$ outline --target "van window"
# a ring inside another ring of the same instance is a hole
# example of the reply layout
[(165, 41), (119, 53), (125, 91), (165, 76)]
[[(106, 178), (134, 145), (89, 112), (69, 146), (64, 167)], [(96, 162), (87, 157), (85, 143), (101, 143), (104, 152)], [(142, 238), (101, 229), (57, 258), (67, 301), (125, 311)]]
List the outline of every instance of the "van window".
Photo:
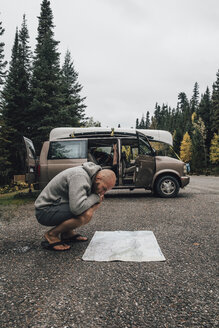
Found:
[(151, 146), (155, 149), (157, 157), (158, 156), (166, 156), (171, 157), (176, 159), (180, 159), (178, 155), (176, 154), (171, 145), (158, 141), (151, 141)]
[(50, 142), (50, 146), (48, 154), (48, 159), (71, 159), (86, 158), (87, 156), (87, 140), (69, 140), (65, 141), (56, 141)]
[(152, 155), (152, 151), (150, 146), (148, 142), (147, 141), (140, 138), (139, 139), (139, 148), (140, 154), (145, 155)]

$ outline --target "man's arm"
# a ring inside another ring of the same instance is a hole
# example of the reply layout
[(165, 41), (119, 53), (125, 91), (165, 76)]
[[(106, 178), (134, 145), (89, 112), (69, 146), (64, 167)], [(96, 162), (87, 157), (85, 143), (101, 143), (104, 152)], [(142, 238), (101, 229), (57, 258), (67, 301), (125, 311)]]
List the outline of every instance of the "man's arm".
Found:
[(69, 184), (69, 205), (71, 210), (74, 215), (78, 216), (80, 215), (89, 209), (94, 205), (101, 202), (100, 197), (100, 196), (94, 193), (88, 195), (89, 192), (91, 187), (88, 181), (84, 175), (79, 175), (71, 177)]

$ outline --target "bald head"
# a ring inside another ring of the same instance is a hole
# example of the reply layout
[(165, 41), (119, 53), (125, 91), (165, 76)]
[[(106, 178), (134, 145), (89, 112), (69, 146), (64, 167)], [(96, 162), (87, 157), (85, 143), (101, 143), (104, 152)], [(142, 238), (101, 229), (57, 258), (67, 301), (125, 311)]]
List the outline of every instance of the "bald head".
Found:
[(108, 169), (102, 169), (102, 170), (98, 172), (97, 176), (105, 182), (110, 184), (112, 187), (109, 189), (113, 188), (116, 182), (116, 176), (114, 172), (112, 170)]
[(115, 186), (116, 181), (116, 177), (115, 173), (111, 170), (107, 169), (103, 169), (97, 173), (94, 183), (94, 189), (97, 194), (104, 195), (106, 191), (107, 191), (111, 189)]

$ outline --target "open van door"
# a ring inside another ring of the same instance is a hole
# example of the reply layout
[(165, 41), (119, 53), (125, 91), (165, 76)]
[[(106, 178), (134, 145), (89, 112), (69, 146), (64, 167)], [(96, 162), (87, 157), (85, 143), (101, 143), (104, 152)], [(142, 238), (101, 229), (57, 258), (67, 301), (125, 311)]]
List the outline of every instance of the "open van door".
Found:
[(25, 137), (23, 137), (26, 149), (26, 170), (25, 179), (26, 181), (29, 185), (33, 183), (37, 182), (37, 159), (35, 149), (32, 141), (29, 139)]
[(135, 186), (139, 187), (143, 187), (147, 189), (150, 189), (151, 187), (154, 174), (156, 168), (154, 152), (150, 144), (145, 136), (141, 135), (141, 133), (137, 132), (136, 131), (138, 142), (138, 156), (135, 161), (136, 166), (135, 179)]

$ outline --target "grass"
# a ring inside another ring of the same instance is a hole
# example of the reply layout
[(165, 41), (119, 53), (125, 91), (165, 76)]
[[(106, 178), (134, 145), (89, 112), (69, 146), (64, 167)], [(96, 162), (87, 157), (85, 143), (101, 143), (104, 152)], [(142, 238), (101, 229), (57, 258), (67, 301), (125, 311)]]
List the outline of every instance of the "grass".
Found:
[(23, 205), (25, 204), (34, 202), (39, 193), (38, 191), (33, 191), (29, 192), (29, 189), (25, 189), (23, 190), (17, 191), (5, 194), (0, 194), (0, 205)]

